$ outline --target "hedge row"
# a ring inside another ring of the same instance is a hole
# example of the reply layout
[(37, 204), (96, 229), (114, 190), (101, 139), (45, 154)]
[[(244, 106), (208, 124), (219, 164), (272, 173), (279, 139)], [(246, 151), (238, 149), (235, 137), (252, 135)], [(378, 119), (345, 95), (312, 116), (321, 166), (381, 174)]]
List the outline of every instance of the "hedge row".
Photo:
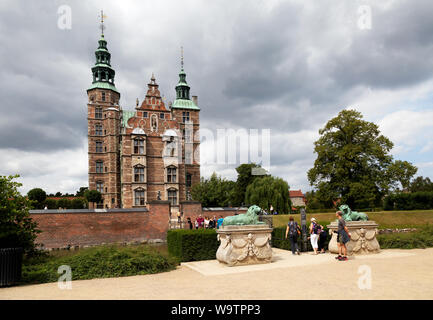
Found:
[(433, 247), (433, 225), (428, 226), (424, 227), (415, 232), (407, 233), (381, 234), (376, 237), (380, 245), (381, 249), (393, 249), (397, 248), (402, 249), (407, 249), (424, 248)]
[(179, 259), (183, 262), (215, 259), (217, 250), (219, 245), (216, 232), (214, 229), (209, 229), (187, 230), (180, 229), (176, 230), (169, 230), (167, 233), (167, 245), (169, 254)]
[(60, 207), (66, 209), (81, 209), (88, 208), (88, 204), (86, 200), (83, 198), (76, 198), (71, 200), (66, 198), (62, 199), (58, 199), (60, 200), (52, 199), (47, 199), (44, 201), (44, 205), (42, 205), (42, 208), (45, 204), (46, 205), (48, 209), (57, 209)]
[(433, 209), (433, 192), (415, 192), (413, 193), (402, 193), (392, 194), (388, 196), (384, 200), (384, 210), (424, 210)]

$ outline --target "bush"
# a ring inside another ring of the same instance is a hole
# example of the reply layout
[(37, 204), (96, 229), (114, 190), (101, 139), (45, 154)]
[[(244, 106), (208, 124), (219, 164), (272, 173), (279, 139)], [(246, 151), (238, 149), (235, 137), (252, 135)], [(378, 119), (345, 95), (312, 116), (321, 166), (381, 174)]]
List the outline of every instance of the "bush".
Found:
[(167, 233), (167, 245), (169, 254), (180, 259), (183, 262), (191, 261), (210, 260), (216, 258), (216, 252), (219, 246), (215, 229), (181, 230), (169, 230)]
[(72, 280), (77, 280), (126, 276), (150, 274), (169, 271), (175, 269), (178, 262), (174, 259), (158, 253), (146, 246), (125, 247), (107, 246), (81, 250), (65, 256), (55, 256), (46, 254), (33, 258), (24, 260), (22, 275), (22, 282), (27, 283), (38, 283), (53, 282), (57, 281), (60, 275), (57, 272), (59, 266), (64, 265), (70, 266), (72, 271)]
[(30, 201), (19, 193), (18, 188), (22, 186), (22, 184), (12, 180), (19, 177), (19, 175), (13, 176), (0, 176), (0, 248), (9, 248), (22, 247), (27, 254), (35, 252), (35, 244), (34, 242), (37, 236), (41, 231), (37, 229), (37, 223), (32, 220), (29, 213)]
[(407, 233), (381, 234), (376, 237), (380, 245), (381, 249), (392, 249), (396, 248), (403, 249), (409, 249), (422, 248), (433, 247), (433, 225), (428, 226), (424, 227), (415, 232)]
[(65, 209), (71, 209), (72, 207), (72, 201), (66, 198), (62, 198), (57, 201), (58, 208), (59, 207)]
[(415, 192), (413, 193), (401, 193), (391, 194), (387, 196), (384, 200), (384, 210), (424, 210), (433, 209), (433, 192)]
[(56, 209), (58, 208), (57, 201), (58, 200), (52, 199), (46, 199), (45, 202), (46, 207), (47, 205), (47, 209)]
[(74, 209), (82, 209), (87, 208), (87, 202), (82, 198), (74, 198), (71, 203), (71, 208)]

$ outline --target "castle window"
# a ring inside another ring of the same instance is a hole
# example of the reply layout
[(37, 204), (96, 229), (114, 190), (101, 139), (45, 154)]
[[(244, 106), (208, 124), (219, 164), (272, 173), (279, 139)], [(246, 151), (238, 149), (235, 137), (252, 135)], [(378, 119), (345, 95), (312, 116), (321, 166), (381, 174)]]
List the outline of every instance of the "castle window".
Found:
[(148, 112), (146, 111), (147, 112), (143, 112), (143, 116), (144, 118), (148, 118)]
[(96, 145), (95, 152), (103, 152), (103, 145), (102, 141), (96, 141)]
[(145, 205), (145, 193), (144, 189), (140, 188), (135, 190), (134, 191), (135, 205), (137, 206), (141, 206)]
[(134, 181), (137, 182), (144, 182), (144, 167), (142, 166), (135, 166), (134, 169)]
[(183, 112), (183, 121), (184, 123), (188, 121), (189, 123), (190, 119), (190, 113), (188, 112)]
[(102, 114), (103, 114), (102, 108), (101, 107), (97, 107), (96, 109), (95, 107), (95, 118), (97, 119), (101, 119), (103, 118)]
[(165, 118), (165, 114), (164, 113), (160, 113), (160, 119), (164, 119)]
[(95, 135), (101, 136), (103, 131), (102, 125), (100, 124), (96, 124), (95, 127)]
[(96, 190), (101, 193), (103, 193), (103, 188), (104, 184), (103, 181), (97, 181), (96, 184)]
[(102, 92), (101, 95), (101, 100), (104, 101), (106, 100), (106, 96), (105, 92)]
[(186, 187), (191, 187), (192, 183), (192, 175), (189, 173), (187, 173), (186, 178)]
[(174, 167), (168, 167), (167, 170), (167, 183), (176, 183), (177, 178), (176, 175), (176, 170), (178, 170)]
[(171, 205), (177, 205), (177, 190), (171, 189), (169, 190), (168, 191), (168, 201), (169, 201)]
[(134, 153), (137, 154), (144, 154), (144, 140), (140, 139), (134, 139)]
[(96, 173), (103, 173), (103, 161), (96, 161)]

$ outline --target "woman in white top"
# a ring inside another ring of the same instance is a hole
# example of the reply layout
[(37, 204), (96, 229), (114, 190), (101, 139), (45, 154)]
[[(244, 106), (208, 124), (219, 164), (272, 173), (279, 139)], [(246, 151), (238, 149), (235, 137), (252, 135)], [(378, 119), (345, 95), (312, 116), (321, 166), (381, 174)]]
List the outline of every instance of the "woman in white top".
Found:
[(204, 228), (207, 229), (209, 228), (209, 218), (207, 217), (205, 217), (204, 222)]
[(318, 226), (320, 226), (316, 223), (316, 219), (313, 217), (312, 219), (311, 217), (311, 222), (309, 230), (310, 232), (310, 241), (314, 251), (314, 254), (318, 255), (318, 245), (319, 233)]

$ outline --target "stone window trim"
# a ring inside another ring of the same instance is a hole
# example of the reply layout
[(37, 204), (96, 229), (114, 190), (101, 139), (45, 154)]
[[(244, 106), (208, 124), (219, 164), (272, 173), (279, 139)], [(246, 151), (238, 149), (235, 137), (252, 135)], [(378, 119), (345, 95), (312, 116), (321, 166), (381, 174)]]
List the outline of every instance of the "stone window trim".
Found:
[(98, 136), (102, 136), (103, 134), (103, 125), (99, 123), (96, 123), (95, 126), (95, 135)]
[(100, 192), (102, 195), (104, 192), (104, 181), (100, 180), (97, 180), (96, 183), (96, 190)]
[(138, 165), (134, 165), (132, 169), (133, 173), (133, 182), (138, 183), (146, 183), (146, 173), (145, 166), (141, 164), (136, 164)]
[(145, 154), (144, 143), (145, 140), (142, 138), (136, 137), (132, 139), (132, 148), (133, 154), (138, 154), (143, 155)]
[(102, 119), (103, 117), (103, 108), (101, 107), (96, 107), (95, 110), (95, 119)]
[(168, 201), (169, 201), (172, 206), (177, 206), (178, 204), (178, 190), (175, 188), (171, 187), (166, 190), (167, 196)]
[(103, 167), (104, 163), (102, 160), (96, 160), (95, 163), (95, 169), (96, 173), (103, 173), (104, 171), (104, 165)]
[(95, 152), (98, 153), (102, 153), (103, 151), (103, 141), (98, 140), (96, 141), (95, 142)]
[(178, 176), (177, 171), (178, 168), (174, 165), (170, 165), (166, 167), (165, 170), (166, 183), (178, 183)]
[(133, 202), (135, 207), (140, 206), (145, 206), (146, 204), (146, 191), (145, 189), (141, 187), (138, 187), (133, 190), (133, 198), (134, 196)]

